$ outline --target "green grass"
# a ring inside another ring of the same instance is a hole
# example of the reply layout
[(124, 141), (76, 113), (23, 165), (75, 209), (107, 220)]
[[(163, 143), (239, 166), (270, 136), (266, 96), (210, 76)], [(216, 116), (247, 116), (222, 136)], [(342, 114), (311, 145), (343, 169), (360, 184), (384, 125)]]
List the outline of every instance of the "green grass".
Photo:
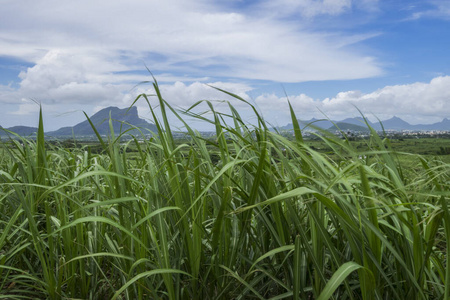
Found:
[[(295, 137), (292, 141), (272, 131), (254, 108), (258, 126), (247, 125), (231, 105), (226, 115), (214, 110), (213, 103), (208, 102), (213, 118), (207, 119), (191, 110), (180, 112), (175, 110), (163, 99), (155, 80), (154, 87), (162, 118), (158, 120), (156, 111), (149, 105), (158, 129), (158, 134), (141, 145), (136, 138), (127, 144), (138, 152), (130, 154), (122, 149), (119, 136), (100, 141), (104, 154), (91, 153), (87, 148), (67, 149), (45, 143), (41, 116), (37, 141), (24, 140), (2, 149), (0, 176), (0, 298), (17, 299), (148, 299), (152, 298), (185, 299), (448, 299), (450, 295), (450, 267), (447, 263), (448, 239), (450, 234), (449, 197), (449, 164), (438, 159), (410, 155), (419, 167), (405, 170), (387, 139), (381, 138), (374, 132), (363, 148), (324, 132), (321, 138), (331, 153), (316, 152), (303, 138), (292, 109)], [(216, 140), (211, 142), (185, 124), (191, 142), (179, 144), (174, 140), (168, 119), (169, 114), (182, 120), (193, 117), (216, 126)], [(211, 148), (220, 158), (211, 161)], [(141, 95), (136, 101), (148, 101), (149, 96)]]

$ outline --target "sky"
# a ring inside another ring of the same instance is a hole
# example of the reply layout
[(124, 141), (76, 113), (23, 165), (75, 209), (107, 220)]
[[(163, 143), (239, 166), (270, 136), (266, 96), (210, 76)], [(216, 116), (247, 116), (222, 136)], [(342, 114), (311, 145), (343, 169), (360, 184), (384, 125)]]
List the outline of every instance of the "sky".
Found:
[[(228, 100), (250, 124), (255, 118), (248, 105), (212, 88), (217, 87), (238, 95), (255, 106), (267, 122), (279, 127), (290, 123), (288, 99), (299, 119), (324, 118), (339, 120), (360, 115), (360, 111), (371, 120), (385, 120), (395, 115), (412, 124), (434, 123), (450, 117), (450, 0), (357, 0), (235, 0), (223, 1), (201, 0), (111, 0), (107, 1), (77, 0), (1, 0), (0, 23), (0, 125), (7, 128), (15, 125), (37, 126), (39, 107), (43, 110), (45, 131), (73, 125), (85, 120), (83, 111), (90, 115), (108, 106), (129, 107), (140, 94), (154, 94), (151, 71), (157, 81), (164, 99), (174, 107), (183, 110), (200, 100), (212, 100), (217, 111), (226, 112)], [(153, 121), (146, 101), (139, 100), (135, 103), (141, 117)], [(170, 116), (173, 125), (181, 129), (181, 123)], [(192, 126), (202, 130), (205, 125), (193, 121)], [(152, 106), (156, 107), (156, 99), (150, 97)], [(205, 111), (206, 107), (199, 106), (197, 112)]]

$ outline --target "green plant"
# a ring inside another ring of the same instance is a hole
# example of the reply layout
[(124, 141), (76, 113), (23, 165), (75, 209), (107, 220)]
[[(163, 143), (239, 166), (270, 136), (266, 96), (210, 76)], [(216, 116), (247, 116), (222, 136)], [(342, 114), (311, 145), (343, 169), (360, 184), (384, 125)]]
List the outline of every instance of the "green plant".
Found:
[[(142, 145), (135, 136), (125, 147), (119, 144), (121, 136), (110, 136), (107, 141), (98, 136), (103, 151), (94, 153), (85, 148), (67, 148), (45, 144), (41, 115), (37, 140), (12, 141), (14, 148), (3, 147), (0, 174), (0, 298), (101, 299), (142, 299), (157, 298), (180, 299), (313, 299), (448, 299), (450, 283), (450, 266), (447, 261), (450, 218), (448, 210), (450, 165), (439, 161), (417, 157), (423, 168), (410, 171), (407, 178), (387, 139), (380, 138), (373, 130), (364, 147), (356, 147), (347, 139), (342, 140), (324, 131), (317, 135), (331, 151), (332, 156), (319, 152), (305, 142), (294, 112), (291, 108), (295, 139), (291, 140), (269, 130), (264, 119), (252, 105), (236, 95), (222, 91), (254, 108), (257, 125), (246, 124), (236, 109), (230, 105), (228, 114), (216, 111), (212, 102), (206, 101), (213, 118), (207, 118), (193, 111), (201, 102), (182, 112), (173, 109), (163, 97), (155, 80), (155, 96), (141, 95), (135, 101), (147, 101), (158, 131)], [(186, 115), (215, 126), (215, 141), (204, 138), (184, 121)], [(169, 115), (183, 122), (189, 139), (181, 144), (176, 141), (170, 128)], [(150, 103), (150, 97), (156, 97), (161, 115), (161, 121)], [(224, 121), (231, 118), (232, 126)], [(135, 152), (126, 151), (131, 146)]]

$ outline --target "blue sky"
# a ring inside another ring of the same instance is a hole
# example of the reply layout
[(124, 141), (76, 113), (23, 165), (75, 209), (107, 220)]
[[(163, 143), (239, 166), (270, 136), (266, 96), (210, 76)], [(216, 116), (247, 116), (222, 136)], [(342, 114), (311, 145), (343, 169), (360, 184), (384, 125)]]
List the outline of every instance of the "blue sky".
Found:
[[(395, 115), (413, 124), (437, 122), (450, 115), (450, 0), (403, 1), (361, 0), (273, 0), (253, 1), (169, 0), (165, 1), (143, 0), (111, 0), (107, 4), (96, 1), (43, 0), (39, 1), (3, 0), (0, 16), (0, 125), (4, 127), (19, 125), (36, 126), (39, 106), (35, 102), (41, 103), (44, 111), (46, 131), (73, 125), (85, 119), (82, 111), (91, 114), (107, 106), (128, 107), (139, 93), (153, 93), (150, 85), (137, 85), (140, 81), (151, 80), (145, 66), (153, 72), (167, 101), (177, 107), (186, 108), (201, 99), (230, 100), (252, 122), (249, 108), (209, 87), (213, 85), (233, 92), (255, 104), (269, 122), (285, 126), (289, 121), (286, 93), (301, 120), (326, 116), (338, 120), (358, 115), (357, 107), (370, 118), (387, 119)], [(139, 113), (144, 118), (150, 117), (144, 102), (137, 102)], [(226, 106), (218, 103), (218, 110), (226, 110)]]

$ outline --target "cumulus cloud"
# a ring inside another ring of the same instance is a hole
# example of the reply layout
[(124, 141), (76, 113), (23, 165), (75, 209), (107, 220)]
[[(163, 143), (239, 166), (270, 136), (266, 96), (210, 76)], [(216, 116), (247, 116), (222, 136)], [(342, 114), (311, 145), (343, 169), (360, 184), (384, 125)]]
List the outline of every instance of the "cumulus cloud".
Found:
[[(360, 116), (358, 109), (366, 116), (374, 122), (377, 118), (384, 120), (396, 115), (413, 124), (437, 122), (450, 115), (450, 76), (439, 76), (428, 82), (418, 82), (410, 84), (387, 86), (370, 93), (363, 93), (359, 91), (346, 91), (340, 92), (333, 97), (322, 99), (315, 99), (305, 94), (289, 95), (288, 98), (298, 118), (304, 119), (329, 117), (336, 120), (340, 120), (350, 117)], [(189, 85), (179, 82), (174, 84), (161, 86), (163, 96), (171, 104), (185, 109), (199, 100), (205, 99), (216, 100), (225, 100), (229, 101), (238, 108), (241, 114), (251, 122), (255, 119), (250, 107), (243, 103), (225, 95), (200, 82), (196, 82)], [(288, 101), (286, 97), (281, 97), (275, 94), (266, 94), (260, 95), (253, 99), (250, 95), (253, 89), (249, 86), (238, 84), (226, 84), (218, 82), (212, 84), (237, 94), (256, 106), (266, 120), (274, 125), (285, 125), (290, 122)], [(226, 111), (228, 107), (219, 105), (219, 110)]]
[[(390, 118), (395, 115), (402, 117), (406, 120), (416, 124), (418, 121), (429, 122), (433, 122), (446, 117), (450, 116), (450, 91), (447, 86), (450, 86), (450, 76), (441, 76), (433, 79), (428, 83), (418, 82), (410, 84), (389, 86), (380, 89), (370, 93), (365, 94), (358, 91), (351, 91), (341, 92), (332, 98), (318, 99), (314, 99), (304, 94), (298, 95), (293, 95), (288, 97), (299, 118), (304, 119), (308, 119), (313, 117), (320, 118), (327, 116), (334, 119), (340, 120), (352, 116), (357, 116), (359, 113), (356, 108), (360, 109), (365, 115), (370, 116), (374, 115), (382, 119)], [(275, 122), (281, 125), (286, 125), (281, 120), (287, 120), (289, 111), (286, 97), (280, 97), (273, 94), (269, 95), (261, 95), (255, 99), (258, 106)]]
[(197, 82), (187, 85), (181, 82), (177, 82), (171, 85), (162, 85), (161, 90), (165, 98), (172, 104), (183, 108), (187, 108), (200, 100), (222, 101), (223, 100), (231, 102), (236, 105), (240, 105), (240, 102), (234, 98), (218, 90), (213, 88), (214, 87), (225, 90), (228, 92), (233, 93), (247, 100), (249, 100), (248, 92), (253, 89), (249, 86), (241, 83), (219, 82), (214, 82), (206, 84)]
[[(215, 111), (222, 112), (229, 112), (228, 102), (236, 108), (243, 112), (250, 112), (250, 107), (234, 97), (218, 90), (218, 88), (236, 95), (247, 101), (252, 102), (249, 92), (254, 89), (250, 86), (242, 83), (220, 82), (211, 82), (209, 83), (195, 82), (188, 84), (178, 81), (172, 84), (163, 84), (159, 85), (162, 96), (172, 107), (183, 111), (189, 108), (195, 104), (197, 105), (194, 111), (198, 113), (202, 113), (211, 110), (204, 101), (210, 101), (214, 106)], [(154, 95), (148, 99), (153, 107), (157, 107), (159, 104), (153, 89), (141, 87), (133, 91), (137, 94)], [(146, 117), (151, 118), (148, 107), (144, 101), (137, 103), (139, 114)], [(174, 123), (181, 127), (181, 123)], [(198, 101), (203, 101), (199, 105)]]
[[(94, 102), (100, 103), (106, 101), (116, 105), (123, 97), (122, 90), (126, 85), (109, 80), (105, 80), (106, 74), (113, 72), (121, 67), (109, 62), (103, 58), (95, 57), (95, 55), (79, 54), (75, 54), (60, 50), (51, 50), (43, 58), (37, 61), (35, 66), (29, 68), (18, 75), (21, 79), (20, 86), (12, 96), (16, 98), (32, 98), (44, 104), (69, 104), (73, 103), (84, 104), (90, 104)], [(0, 101), (4, 100), (3, 96)]]
[[(46, 130), (52, 130), (64, 126), (70, 126), (85, 120), (83, 110), (89, 115), (95, 112), (94, 106), (114, 106), (123, 107), (131, 104), (136, 94), (132, 92), (135, 84), (123, 83), (110, 83), (101, 79), (105, 76), (100, 75), (95, 79), (86, 79), (83, 72), (78, 72), (76, 66), (64, 63), (60, 66), (51, 64), (45, 65), (39, 65), (39, 70), (31, 68), (20, 75), (24, 77), (18, 89), (9, 89), (0, 97), (2, 104), (9, 104), (9, 110), (3, 110), (2, 125), (7, 126), (18, 124), (32, 126), (36, 126), (36, 110), (42, 105), (44, 113), (44, 118), (49, 126)], [(60, 72), (65, 74), (59, 77), (56, 75)], [(20, 116), (21, 118), (10, 118), (13, 116)]]
[[(35, 126), (34, 117), (39, 108), (39, 104), (43, 105), (47, 119), (72, 111), (78, 111), (85, 110), (90, 113), (92, 105), (121, 106), (128, 101), (127, 96), (133, 85), (125, 83), (128, 79), (128, 75), (121, 75), (113, 76), (114, 72), (127, 68), (116, 62), (106, 53), (100, 51), (82, 52), (74, 53), (70, 51), (59, 49), (48, 51), (42, 58), (37, 60), (35, 65), (24, 70), (19, 75), (20, 81), (17, 87), (0, 85), (0, 103), (7, 109), (3, 110), (2, 125), (6, 126), (9, 124)], [(59, 123), (54, 126), (64, 126), (71, 125), (81, 118), (66, 116), (59, 119)], [(17, 124), (18, 117), (22, 117)]]

